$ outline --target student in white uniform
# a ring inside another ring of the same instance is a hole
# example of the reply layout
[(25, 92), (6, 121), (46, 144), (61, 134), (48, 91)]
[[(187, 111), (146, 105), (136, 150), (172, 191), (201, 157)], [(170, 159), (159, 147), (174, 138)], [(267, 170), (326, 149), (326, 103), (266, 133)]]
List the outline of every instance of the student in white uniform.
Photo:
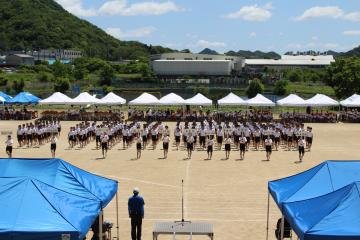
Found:
[(264, 144), (265, 144), (266, 155), (267, 161), (270, 161), (270, 159), (272, 151), (272, 144), (273, 142), (269, 135), (268, 135), (266, 139), (265, 140)]
[(274, 132), (275, 146), (277, 152), (278, 150), (278, 148), (280, 143), (280, 139), (281, 133), (279, 129), (277, 128)]
[(8, 135), (8, 137), (5, 143), (6, 145), (6, 152), (9, 158), (12, 158), (13, 142), (13, 140), (11, 136), (12, 135)]
[(179, 147), (181, 139), (181, 130), (179, 126), (176, 126), (174, 133), (176, 145), (176, 149), (179, 150)]
[(207, 148), (208, 160), (211, 160), (212, 159), (213, 149), (214, 143), (213, 136), (209, 136), (209, 139), (207, 141)]
[(191, 159), (192, 153), (194, 146), (194, 141), (195, 141), (193, 136), (192, 135), (191, 133), (187, 138), (187, 145), (188, 159)]
[(53, 133), (51, 140), (50, 148), (52, 156), (52, 158), (55, 158), (56, 147), (57, 143), (57, 139), (55, 133)]
[(300, 137), (298, 141), (298, 145), (299, 157), (299, 162), (302, 162), (305, 152), (305, 141), (304, 137)]
[(108, 136), (106, 132), (103, 132), (102, 136), (101, 134), (101, 138), (102, 152), (103, 158), (106, 158), (108, 147), (109, 136)]
[(163, 145), (164, 159), (167, 159), (167, 156), (169, 147), (170, 137), (165, 133), (164, 137), (163, 138)]
[(141, 158), (142, 145), (143, 143), (142, 141), (142, 137), (141, 137), (138, 135), (135, 140), (136, 140), (137, 157), (137, 159), (139, 159)]
[(306, 133), (306, 142), (308, 151), (310, 152), (311, 150), (312, 145), (313, 141), (313, 135), (312, 128), (310, 127), (308, 127)]
[(232, 140), (231, 137), (228, 136), (230, 135), (226, 135), (225, 138), (225, 149), (226, 159), (228, 160), (230, 155), (231, 149)]
[(239, 139), (240, 149), (240, 159), (243, 160), (244, 160), (245, 152), (246, 152), (247, 138), (242, 134)]

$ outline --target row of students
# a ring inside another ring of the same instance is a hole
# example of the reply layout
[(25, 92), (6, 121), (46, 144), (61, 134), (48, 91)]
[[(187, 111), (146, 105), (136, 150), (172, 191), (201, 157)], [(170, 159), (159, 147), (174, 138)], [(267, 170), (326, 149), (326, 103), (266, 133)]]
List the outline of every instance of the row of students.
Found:
[(52, 121), (37, 121), (33, 124), (34, 123), (29, 123), (23, 124), (18, 126), (17, 133), (17, 139), (19, 146), (19, 147), (28, 146), (26, 147), (43, 145), (45, 143), (49, 142), (52, 134), (59, 135), (61, 131), (61, 127), (60, 122)]

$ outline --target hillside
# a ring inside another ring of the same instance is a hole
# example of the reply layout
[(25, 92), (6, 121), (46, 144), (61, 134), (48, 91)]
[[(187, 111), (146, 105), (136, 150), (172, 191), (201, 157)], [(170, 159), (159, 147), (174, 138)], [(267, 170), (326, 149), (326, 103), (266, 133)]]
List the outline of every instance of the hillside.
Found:
[(259, 50), (252, 52), (253, 51), (239, 50), (238, 52), (232, 51), (225, 53), (226, 55), (235, 56), (239, 56), (243, 57), (247, 59), (263, 59), (261, 58), (268, 59), (277, 59), (281, 58), (281, 56), (275, 52), (267, 52), (257, 51)]
[(219, 53), (214, 50), (207, 48), (203, 49), (200, 53), (199, 51), (199, 54), (205, 54), (214, 55), (218, 55)]
[(111, 60), (117, 60), (121, 58), (130, 59), (134, 59), (142, 56), (146, 57), (150, 54), (154, 54), (172, 51), (171, 49), (155, 46), (148, 46), (139, 42), (129, 41), (120, 41), (112, 37), (96, 26), (69, 13), (53, 0), (0, 0), (0, 51), (19, 50), (17, 51), (36, 49), (55, 48), (74, 49), (81, 50), (87, 55), (93, 57), (99, 57)]

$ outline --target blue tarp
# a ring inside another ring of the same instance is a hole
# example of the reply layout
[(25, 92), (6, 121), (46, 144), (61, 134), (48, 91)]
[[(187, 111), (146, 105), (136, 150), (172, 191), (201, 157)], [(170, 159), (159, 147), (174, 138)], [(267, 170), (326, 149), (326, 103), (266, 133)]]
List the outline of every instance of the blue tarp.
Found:
[(103, 209), (104, 209), (117, 192), (118, 185), (116, 181), (92, 174), (74, 166), (60, 159), (0, 159), (0, 177), (30, 177), (45, 183), (58, 189), (81, 197), (101, 201)]
[(338, 190), (322, 196), (306, 200), (288, 203), (284, 203), (284, 215), (298, 236), (302, 240), (350, 240), (360, 239), (360, 182), (355, 182)]
[(57, 189), (42, 182), (31, 178), (0, 178), (0, 207), (1, 211), (0, 218), (0, 240), (56, 240), (63, 239), (80, 240), (85, 236), (95, 219), (99, 214), (101, 210), (99, 201), (82, 197)]
[(8, 95), (1, 91), (0, 92), (0, 96), (4, 98), (5, 99), (5, 103), (6, 102), (12, 99), (12, 97)]
[(6, 102), (6, 103), (21, 104), (33, 104), (38, 103), (41, 99), (34, 95), (28, 92), (22, 92), (20, 93), (11, 99), (7, 101)]
[(356, 181), (360, 181), (360, 161), (327, 161), (306, 171), (293, 176), (269, 182), (268, 187), (269, 191), (279, 208), (282, 210), (282, 205), (285, 203), (304, 200), (324, 195), (337, 190)]

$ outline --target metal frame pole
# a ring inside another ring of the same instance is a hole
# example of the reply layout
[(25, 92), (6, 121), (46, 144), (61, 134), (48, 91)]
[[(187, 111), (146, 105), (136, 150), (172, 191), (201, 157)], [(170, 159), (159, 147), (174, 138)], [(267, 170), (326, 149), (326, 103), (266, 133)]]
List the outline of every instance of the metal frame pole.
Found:
[(99, 216), (99, 240), (102, 240), (103, 238), (103, 209), (101, 209)]
[(119, 216), (118, 201), (118, 192), (116, 192), (116, 213), (117, 225), (116, 229), (117, 227), (117, 239), (119, 240)]
[(266, 234), (266, 240), (268, 240), (269, 234), (269, 216), (270, 200), (270, 193), (268, 190), (268, 194), (267, 207), (267, 219)]
[(284, 238), (284, 220), (285, 222), (284, 214), (282, 214), (281, 225), (281, 236), (280, 240), (283, 240)]

